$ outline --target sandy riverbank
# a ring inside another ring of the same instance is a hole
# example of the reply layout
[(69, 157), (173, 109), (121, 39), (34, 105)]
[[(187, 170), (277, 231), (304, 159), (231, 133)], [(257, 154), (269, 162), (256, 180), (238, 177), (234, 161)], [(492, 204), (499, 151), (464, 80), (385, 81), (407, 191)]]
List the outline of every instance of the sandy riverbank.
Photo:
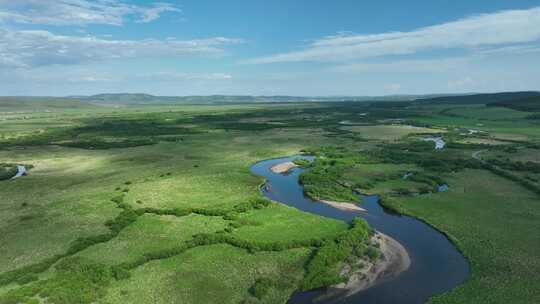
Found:
[[(402, 245), (394, 239), (377, 231), (372, 239), (380, 244), (381, 257), (374, 263), (369, 261), (361, 261), (364, 265), (361, 269), (353, 271), (349, 278), (348, 282), (333, 286), (333, 288), (340, 290), (344, 293), (346, 297), (373, 286), (377, 283), (393, 278), (409, 268), (411, 263), (408, 253)], [(351, 265), (346, 265), (341, 273), (345, 274), (351, 271)]]
[(329, 205), (337, 209), (339, 209), (345, 211), (357, 211), (366, 212), (368, 211), (363, 208), (362, 208), (356, 204), (348, 202), (340, 202), (325, 200), (319, 200), (319, 202)]
[(270, 168), (272, 172), (279, 174), (283, 174), (286, 173), (292, 169), (298, 167), (298, 165), (297, 165), (292, 162), (285, 162), (273, 166)]

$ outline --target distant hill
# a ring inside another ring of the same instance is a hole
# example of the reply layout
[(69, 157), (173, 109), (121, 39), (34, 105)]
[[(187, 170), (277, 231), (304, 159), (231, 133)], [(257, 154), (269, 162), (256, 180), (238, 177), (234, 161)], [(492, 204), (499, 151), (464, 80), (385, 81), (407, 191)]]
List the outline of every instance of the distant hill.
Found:
[(99, 106), (161, 105), (188, 104), (223, 104), (246, 103), (278, 103), (321, 102), (399, 102), (434, 103), (467, 104), (489, 104), (496, 103), (510, 108), (509, 102), (520, 100), (523, 107), (534, 105), (534, 98), (540, 97), (540, 92), (504, 92), (506, 93), (452, 95), (448, 94), (413, 95), (369, 96), (332, 96), (321, 97), (315, 96), (311, 97), (295, 96), (265, 96), (231, 95), (187, 96), (158, 96), (142, 93), (107, 93), (89, 96), (49, 97), (0, 97), (0, 111), (34, 110), (75, 108), (89, 108)]
[(487, 106), (494, 106), (510, 108), (515, 110), (529, 112), (540, 112), (540, 95), (530, 97), (521, 99), (511, 100), (502, 101), (489, 104)]
[(37, 111), (61, 109), (81, 109), (94, 108), (97, 106), (83, 102), (80, 100), (68, 98), (44, 97), (33, 97), (16, 96), (12, 97), (0, 97), (0, 112), (25, 111)]
[(83, 97), (78, 97), (80, 100), (94, 104), (105, 105), (133, 105), (170, 104), (193, 103), (205, 104), (214, 103), (242, 103), (259, 102), (260, 100), (253, 96), (227, 96), (223, 95), (201, 96), (156, 96), (148, 94), (138, 93), (112, 93), (108, 94), (101, 94)]
[(77, 98), (84, 100), (88, 100), (96, 102), (110, 102), (129, 103), (133, 102), (134, 103), (142, 103), (154, 101), (157, 97), (149, 94), (139, 93), (113, 93), (111, 94), (99, 94), (86, 97), (82, 96)]
[(419, 101), (417, 102), (434, 103), (464, 104), (487, 104), (504, 102), (506, 103), (510, 102), (514, 100), (518, 100), (530, 98), (536, 98), (540, 97), (540, 92), (528, 91), (522, 92), (510, 92), (498, 93), (480, 94), (476, 94), (453, 96), (446, 96), (431, 98), (420, 98), (415, 101)]
[(442, 95), (403, 95), (381, 96), (374, 97), (370, 96), (332, 96), (328, 97), (308, 96), (261, 96), (239, 95), (219, 95), (197, 96), (157, 96), (140, 93), (111, 93), (107, 94), (101, 94), (89, 96), (80, 96), (72, 97), (89, 103), (101, 105), (134, 105), (167, 104), (180, 104), (185, 103), (204, 104), (241, 103), (275, 103), (298, 102), (348, 102), (371, 101), (375, 102), (394, 101), (411, 101), (423, 97), (436, 97)]

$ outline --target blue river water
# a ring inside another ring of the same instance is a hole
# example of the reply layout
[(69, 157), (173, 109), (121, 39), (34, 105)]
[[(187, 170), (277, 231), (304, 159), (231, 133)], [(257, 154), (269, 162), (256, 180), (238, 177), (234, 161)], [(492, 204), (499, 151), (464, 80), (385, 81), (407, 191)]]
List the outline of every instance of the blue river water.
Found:
[[(324, 289), (304, 292), (296, 292), (289, 301), (290, 304), (320, 303), (396, 304), (416, 304), (425, 303), (430, 297), (450, 290), (466, 280), (470, 273), (468, 262), (446, 236), (423, 222), (408, 216), (403, 216), (387, 211), (380, 206), (378, 196), (365, 196), (359, 204), (368, 212), (343, 211), (322, 203), (315, 201), (304, 195), (303, 188), (298, 181), (303, 169), (297, 168), (293, 169), (286, 174), (276, 174), (269, 169), (273, 166), (300, 157), (296, 156), (263, 161), (255, 164), (251, 168), (252, 173), (266, 178), (267, 182), (262, 188), (263, 194), (268, 198), (309, 213), (344, 221), (349, 222), (354, 218), (359, 216), (363, 218), (375, 229), (390, 236), (402, 244), (408, 252), (411, 260), (411, 267), (396, 277), (380, 282), (372, 287), (345, 298), (317, 299), (329, 291)], [(313, 157), (301, 157), (311, 160)]]

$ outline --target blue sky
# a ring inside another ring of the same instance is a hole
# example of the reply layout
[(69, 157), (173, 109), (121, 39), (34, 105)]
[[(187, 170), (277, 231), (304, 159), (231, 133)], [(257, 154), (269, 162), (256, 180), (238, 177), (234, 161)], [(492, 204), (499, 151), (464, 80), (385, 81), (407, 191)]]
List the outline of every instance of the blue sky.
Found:
[(223, 94), (258, 95), (377, 95), (540, 90), (540, 1), (469, 1), (396, 1), (250, 0), (224, 1), (188, 0), (184, 1), (104, 0), (0, 0), (0, 95), (85, 95), (106, 92), (141, 92), (159, 95), (200, 95)]

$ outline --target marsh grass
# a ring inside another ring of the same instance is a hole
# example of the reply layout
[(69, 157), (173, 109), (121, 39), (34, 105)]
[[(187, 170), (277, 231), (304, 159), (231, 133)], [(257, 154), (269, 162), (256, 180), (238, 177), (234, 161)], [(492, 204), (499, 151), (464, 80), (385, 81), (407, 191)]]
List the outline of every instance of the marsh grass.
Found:
[[(343, 280), (336, 273), (343, 258), (350, 254), (376, 257), (376, 250), (362, 243), (363, 233), (352, 239), (343, 236), (351, 233), (346, 224), (257, 199), (258, 187), (262, 181), (248, 172), (251, 164), (264, 159), (298, 154), (300, 150), (318, 156), (303, 181), (311, 196), (341, 200), (358, 200), (352, 189), (368, 188), (374, 191), (403, 189), (410, 192), (431, 191), (434, 185), (443, 181), (451, 185), (448, 193), (425, 196), (385, 196), (383, 202), (396, 209), (422, 218), (451, 236), (472, 263), (472, 279), (451, 293), (434, 298), (433, 303), (527, 303), (538, 302), (538, 253), (536, 196), (510, 178), (493, 175), (469, 156), (477, 149), (491, 149), (516, 161), (535, 161), (540, 132), (535, 120), (524, 118), (531, 114), (504, 108), (486, 108), (480, 105), (455, 106), (417, 102), (389, 103), (340, 103), (127, 107), (121, 110), (98, 108), (59, 109), (54, 113), (9, 114), (8, 120), (0, 121), (0, 159), (4, 164), (30, 163), (36, 166), (28, 177), (2, 183), (1, 196), (6, 198), (0, 214), (0, 257), (5, 263), (0, 264), (0, 301), (36, 303), (46, 298), (50, 303), (240, 303), (284, 303), (299, 286), (309, 288)], [(447, 129), (448, 149), (434, 153), (432, 144), (422, 142), (403, 126), (387, 126), (398, 119), (403, 124), (432, 129)], [(488, 132), (490, 137), (510, 144), (507, 150), (458, 142), (460, 138), (453, 127), (480, 129)], [(343, 129), (342, 120), (358, 126), (373, 126), (360, 132)], [(403, 181), (401, 175), (409, 171), (415, 174)], [(399, 140), (389, 145), (386, 136)]]

